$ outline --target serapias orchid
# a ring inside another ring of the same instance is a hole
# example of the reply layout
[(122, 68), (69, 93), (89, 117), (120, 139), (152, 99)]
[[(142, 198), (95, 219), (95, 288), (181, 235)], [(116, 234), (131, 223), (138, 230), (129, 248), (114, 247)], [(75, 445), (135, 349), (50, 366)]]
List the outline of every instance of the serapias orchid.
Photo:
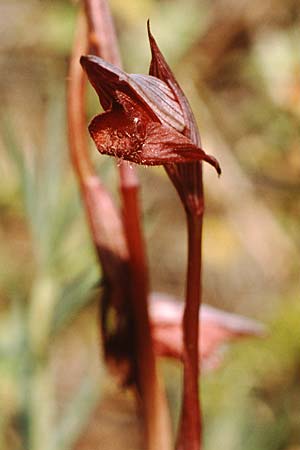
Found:
[(100, 153), (117, 157), (142, 165), (160, 165), (195, 162), (204, 160), (213, 166), (220, 175), (220, 166), (214, 157), (205, 153), (203, 149), (193, 143), (191, 139), (185, 135), (186, 125), (186, 119), (182, 106), (175, 93), (163, 80), (151, 75), (129, 74), (96, 56), (82, 56), (80, 61), (97, 93), (104, 112), (93, 119), (89, 126), (89, 131)]
[(213, 156), (206, 154), (202, 148), (200, 137), (196, 122), (189, 104), (151, 33), (148, 21), (148, 34), (152, 57), (148, 75), (128, 74), (100, 58), (93, 56), (83, 56), (80, 61), (99, 97), (104, 112), (94, 118), (89, 126), (90, 133), (100, 153), (110, 155), (142, 165), (163, 165), (181, 200), (186, 213), (188, 236), (188, 256), (185, 306), (182, 323), (182, 357), (184, 368), (182, 409), (176, 448), (180, 450), (200, 450), (202, 431), (199, 392), (199, 317), (198, 313), (201, 302), (201, 251), (202, 221), (204, 210), (203, 179), (202, 174), (202, 161), (206, 161), (214, 167), (220, 175), (221, 170), (218, 162)]

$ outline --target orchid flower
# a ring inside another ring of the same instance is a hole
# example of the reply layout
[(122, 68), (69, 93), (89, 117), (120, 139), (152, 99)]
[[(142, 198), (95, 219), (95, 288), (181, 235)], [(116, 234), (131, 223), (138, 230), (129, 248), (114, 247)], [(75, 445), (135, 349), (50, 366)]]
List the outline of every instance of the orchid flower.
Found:
[(201, 255), (202, 221), (204, 206), (202, 167), (202, 161), (207, 162), (214, 167), (220, 176), (221, 170), (218, 161), (203, 150), (197, 126), (189, 104), (184, 94), (151, 34), (148, 21), (148, 34), (152, 56), (148, 75), (129, 74), (97, 56), (82, 56), (80, 61), (98, 95), (104, 112), (93, 119), (89, 126), (89, 132), (99, 152), (142, 165), (163, 165), (178, 193), (186, 212), (188, 235), (188, 258), (185, 308), (182, 321), (184, 378), (182, 410), (176, 449), (181, 450), (199, 450), (202, 436), (201, 409), (198, 395), (199, 389), (199, 370), (198, 363), (199, 307), (201, 303)]
[(104, 112), (94, 118), (89, 126), (89, 131), (100, 153), (117, 157), (139, 164), (152, 166), (157, 165), (184, 163), (203, 160), (214, 166), (220, 175), (220, 167), (215, 158), (205, 153), (203, 149), (193, 143), (184, 133), (186, 127), (184, 114), (182, 107), (175, 94), (165, 82), (152, 75), (128, 74), (115, 66), (96, 56), (82, 56), (80, 61), (99, 97)]

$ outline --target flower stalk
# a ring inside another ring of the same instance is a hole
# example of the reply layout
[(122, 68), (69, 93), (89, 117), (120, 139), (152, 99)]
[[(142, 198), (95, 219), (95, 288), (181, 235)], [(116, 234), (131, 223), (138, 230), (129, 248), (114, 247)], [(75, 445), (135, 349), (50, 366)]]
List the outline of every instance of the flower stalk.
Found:
[[(188, 255), (185, 308), (183, 318), (183, 353), (184, 377), (182, 411), (177, 442), (178, 450), (199, 450), (201, 446), (201, 437), (202, 431), (199, 395), (199, 368), (198, 363), (199, 309), (201, 302), (201, 257), (202, 225), (204, 206), (202, 170), (202, 161), (209, 162), (220, 175), (220, 166), (214, 157), (206, 153), (201, 147), (200, 137), (195, 120), (188, 102), (152, 36), (148, 22), (148, 33), (152, 55), (149, 75), (127, 74), (113, 64), (106, 54), (108, 60), (93, 56), (83, 56), (80, 61), (98, 95), (104, 112), (94, 118), (89, 126), (89, 130), (99, 152), (139, 164), (164, 166), (179, 195), (186, 213), (188, 236)], [(145, 377), (150, 377), (150, 385), (156, 381), (154, 352), (152, 345), (147, 307), (148, 279), (144, 276), (147, 272), (142, 242), (138, 205), (136, 195), (137, 187), (131, 192), (123, 184), (124, 222), (131, 264), (131, 275), (135, 276), (132, 294), (135, 323), (146, 324), (146, 329), (137, 325), (137, 352), (143, 362), (143, 348), (139, 347), (143, 339), (149, 342), (148, 355), (148, 372), (140, 368)], [(146, 403), (151, 401), (151, 395), (157, 391), (147, 387), (147, 392), (141, 387)], [(149, 407), (149, 421), (153, 419), (154, 410)], [(153, 449), (160, 448), (156, 443)]]
[[(127, 373), (122, 374), (122, 382), (126, 382), (127, 378), (134, 378), (135, 364), (132, 353), (133, 337), (131, 329), (131, 312), (128, 304), (125, 300), (129, 295), (127, 277), (129, 262), (129, 255), (121, 218), (109, 193), (101, 182), (90, 159), (86, 133), (85, 100), (85, 91), (86, 79), (78, 63), (79, 56), (88, 48), (86, 20), (81, 11), (78, 20), (72, 53), (69, 66), (67, 103), (69, 148), (72, 164), (79, 183), (83, 203), (95, 251), (102, 269), (104, 284), (102, 303), (103, 304), (101, 321), (104, 356), (108, 359), (126, 360), (128, 368)], [(109, 332), (106, 321), (109, 308), (114, 309), (118, 322), (113, 333)], [(123, 347), (118, 346), (118, 354), (115, 350), (117, 340), (123, 343)]]
[(200, 329), (199, 312), (201, 301), (201, 261), (202, 239), (202, 216), (187, 214), (188, 238), (188, 260), (186, 290), (186, 299), (183, 320), (183, 360), (184, 368), (183, 395), (181, 417), (177, 445), (177, 449), (190, 450), (197, 450), (201, 447), (202, 433), (202, 423), (200, 397), (199, 393), (200, 371), (198, 362)]
[[(183, 358), (184, 372), (182, 406), (176, 446), (177, 450), (199, 450), (202, 445), (202, 419), (199, 387), (200, 381), (200, 374), (198, 361), (200, 329), (199, 312), (202, 300), (201, 295), (202, 232), (204, 208), (203, 177), (202, 161), (193, 161), (195, 162), (164, 166), (178, 193), (186, 213), (188, 241), (187, 271), (186, 280), (186, 295), (182, 326), (183, 330)], [(189, 138), (194, 145), (201, 146), (201, 141), (196, 122), (188, 102), (182, 90), (178, 84), (172, 72), (160, 51), (150, 31), (148, 23), (148, 32), (151, 46), (152, 58), (150, 69), (150, 73), (165, 81), (174, 92), (182, 109), (185, 125), (183, 134)], [(217, 161), (215, 167), (220, 176), (221, 171)]]
[[(134, 169), (125, 160), (118, 164), (123, 209), (122, 213), (123, 231), (125, 235), (129, 258), (128, 263), (128, 269), (129, 282), (127, 286), (130, 295), (122, 301), (128, 302), (132, 313), (132, 321), (134, 336), (134, 354), (136, 373), (136, 381), (145, 424), (147, 450), (153, 450), (159, 449), (169, 450), (171, 446), (171, 431), (170, 422), (165, 395), (158, 376), (150, 328), (147, 300), (149, 287), (148, 278), (148, 270), (140, 221), (139, 194), (139, 183)], [(90, 48), (96, 53), (117, 66), (121, 66), (121, 59), (119, 54), (115, 32), (107, 2), (103, 0), (85, 0), (85, 9), (89, 25)]]

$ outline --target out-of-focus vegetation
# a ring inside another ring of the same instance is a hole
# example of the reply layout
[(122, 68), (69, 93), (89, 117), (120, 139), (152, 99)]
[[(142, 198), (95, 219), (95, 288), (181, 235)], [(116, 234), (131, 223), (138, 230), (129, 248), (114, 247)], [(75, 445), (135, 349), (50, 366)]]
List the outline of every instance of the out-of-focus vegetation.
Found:
[[(146, 73), (149, 55), (145, 23), (149, 16), (154, 34), (189, 97), (199, 124), (204, 148), (220, 160), (224, 173), (218, 181), (210, 169), (205, 167), (207, 199), (204, 239), (204, 300), (219, 307), (252, 316), (271, 324), (268, 336), (262, 341), (255, 340), (238, 344), (228, 353), (223, 368), (203, 378), (206, 449), (239, 450), (300, 450), (300, 317), (299, 294), (300, 136), (300, 6), (297, 1), (186, 0), (161, 1), (147, 0), (112, 0), (125, 67), (130, 71)], [(140, 448), (139, 426), (129, 396), (114, 393), (99, 357), (97, 327), (97, 302), (101, 275), (97, 266), (67, 153), (65, 92), (68, 57), (71, 47), (77, 4), (68, 1), (2, 0), (0, 7), (1, 68), (0, 183), (0, 448), (7, 450), (40, 450)], [(161, 169), (140, 169), (144, 217), (153, 288), (182, 296), (184, 286), (185, 238), (183, 215), (172, 187)], [(175, 421), (178, 413), (180, 371), (178, 365), (164, 364), (163, 369)], [(116, 177), (112, 163), (105, 157), (100, 158), (90, 146), (99, 164), (99, 172), (111, 190), (117, 192)], [(92, 93), (89, 104), (90, 117), (99, 109)]]

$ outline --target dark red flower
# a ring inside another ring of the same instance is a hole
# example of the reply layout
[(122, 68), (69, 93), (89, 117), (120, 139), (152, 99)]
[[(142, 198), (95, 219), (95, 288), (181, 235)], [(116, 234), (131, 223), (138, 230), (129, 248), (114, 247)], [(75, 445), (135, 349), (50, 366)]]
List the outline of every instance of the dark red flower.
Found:
[[(138, 164), (149, 165), (162, 165), (194, 162), (203, 160), (213, 165), (220, 175), (220, 167), (215, 158), (205, 153), (186, 133), (187, 125), (187, 119), (183, 104), (174, 90), (164, 81), (153, 75), (128, 74), (98, 57), (94, 56), (82, 56), (80, 61), (98, 95), (102, 106), (105, 112), (95, 117), (89, 126), (90, 133), (100, 153), (118, 157)], [(149, 34), (152, 51), (155, 51), (151, 35)]]

